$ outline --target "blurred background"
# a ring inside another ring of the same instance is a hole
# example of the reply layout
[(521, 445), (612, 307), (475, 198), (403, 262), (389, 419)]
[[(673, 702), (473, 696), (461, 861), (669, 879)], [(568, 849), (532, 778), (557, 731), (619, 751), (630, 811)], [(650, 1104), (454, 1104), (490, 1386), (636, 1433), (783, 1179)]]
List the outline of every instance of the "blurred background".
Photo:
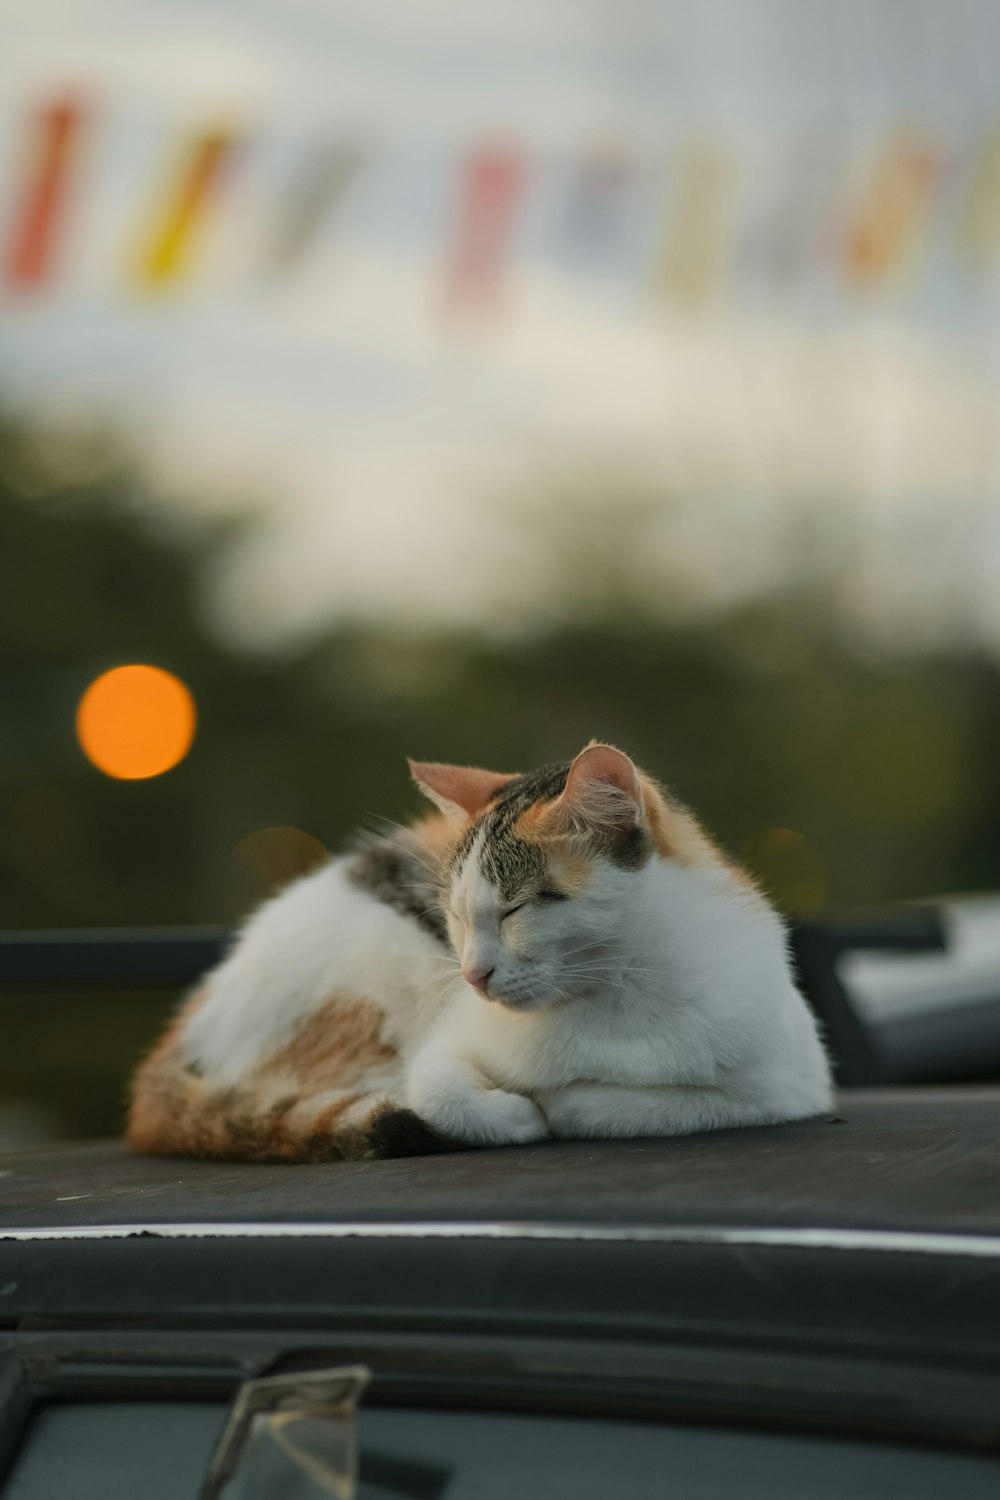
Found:
[[(995, 78), (1000, 16), (989, 0), (699, 0), (472, 0), (364, 0), (8, 0), (0, 11), (0, 926), (10, 929), (228, 922), (374, 817), (414, 814), (405, 755), (519, 770), (572, 755), (593, 735), (616, 742), (679, 792), (794, 918), (865, 903), (1000, 888), (1000, 98)], [(27, 993), (0, 1001), (0, 1146), (119, 1128), (125, 1076), (164, 1018), (163, 997)]]

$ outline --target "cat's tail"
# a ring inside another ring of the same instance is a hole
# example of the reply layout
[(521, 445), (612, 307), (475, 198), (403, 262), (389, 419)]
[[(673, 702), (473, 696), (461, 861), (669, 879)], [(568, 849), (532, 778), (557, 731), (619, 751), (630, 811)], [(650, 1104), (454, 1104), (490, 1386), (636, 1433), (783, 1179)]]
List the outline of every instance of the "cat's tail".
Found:
[(304, 1089), (300, 1078), (275, 1067), (260, 1070), (235, 1087), (202, 1075), (186, 1061), (179, 1041), (190, 1005), (169, 1029), (135, 1074), (125, 1138), (135, 1151), (148, 1154), (222, 1160), (301, 1163), (425, 1154), (448, 1149), (449, 1143), (386, 1092), (373, 1090), (361, 1067), (338, 1088)]

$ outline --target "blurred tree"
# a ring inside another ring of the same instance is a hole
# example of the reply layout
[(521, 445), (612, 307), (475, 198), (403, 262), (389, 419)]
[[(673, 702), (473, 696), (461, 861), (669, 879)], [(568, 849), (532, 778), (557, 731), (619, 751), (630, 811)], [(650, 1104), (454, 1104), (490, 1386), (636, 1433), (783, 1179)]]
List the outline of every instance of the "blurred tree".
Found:
[[(791, 829), (810, 846), (810, 902), (860, 903), (1000, 883), (1000, 811), (993, 772), (1000, 738), (997, 665), (976, 656), (897, 663), (856, 654), (837, 630), (834, 613), (817, 590), (747, 607), (699, 627), (656, 623), (631, 601), (621, 549), (612, 549), (609, 574), (593, 584), (593, 620), (553, 628), (541, 638), (505, 643), (392, 635), (345, 628), (281, 660), (243, 656), (211, 639), (199, 610), (199, 577), (206, 561), (230, 539), (225, 532), (190, 535), (153, 526), (136, 478), (100, 444), (97, 454), (46, 450), (9, 426), (0, 431), (0, 896), (5, 925), (125, 924), (227, 919), (303, 861), (371, 818), (408, 815), (417, 803), (406, 782), (405, 754), (516, 768), (567, 757), (595, 734), (619, 742), (694, 805), (735, 853), (761, 861), (770, 829)], [(136, 782), (110, 780), (85, 760), (73, 734), (76, 705), (86, 685), (108, 666), (144, 660), (176, 672), (191, 688), (200, 712), (197, 738), (187, 759), (163, 776)], [(270, 828), (302, 830), (301, 837), (246, 842)], [(590, 574), (599, 568), (599, 549), (587, 553)]]
[[(419, 800), (407, 782), (404, 755), (517, 769), (568, 757), (594, 735), (619, 743), (690, 802), (732, 852), (745, 859), (789, 912), (1000, 885), (1000, 676), (996, 662), (971, 654), (900, 662), (860, 654), (844, 637), (820, 585), (694, 625), (656, 621), (633, 599), (624, 550), (574, 540), (575, 556), (586, 556), (592, 614), (531, 639), (430, 638), (343, 628), (283, 659), (250, 658), (217, 643), (203, 624), (198, 595), (204, 566), (230, 540), (225, 532), (189, 535), (154, 524), (137, 480), (106, 441), (70, 452), (0, 427), (0, 924), (7, 927), (152, 924), (230, 920), (364, 823), (413, 815)], [(174, 769), (148, 781), (112, 781), (86, 761), (73, 733), (76, 707), (85, 686), (108, 667), (138, 660), (166, 667), (189, 685), (199, 710), (192, 752)], [(0, 1096), (28, 1086), (61, 1098), (59, 1070), (46, 1061), (45, 1006), (26, 1001), (9, 1012)], [(158, 1008), (143, 1007), (123, 1026), (121, 1002), (92, 1002), (84, 1028), (100, 1078), (123, 1077)], [(60, 1116), (63, 1129), (113, 1126), (120, 1101), (104, 1083), (75, 1114)], [(81, 1065), (85, 1052), (79, 1019), (70, 1023)]]

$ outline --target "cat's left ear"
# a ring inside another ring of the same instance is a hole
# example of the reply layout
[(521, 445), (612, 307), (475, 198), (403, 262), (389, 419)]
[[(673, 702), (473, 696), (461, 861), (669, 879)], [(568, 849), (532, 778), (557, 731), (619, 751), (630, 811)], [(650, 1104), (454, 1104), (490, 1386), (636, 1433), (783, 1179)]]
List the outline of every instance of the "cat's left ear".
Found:
[(482, 811), (497, 791), (516, 777), (517, 773), (499, 773), (482, 769), (433, 763), (420, 763), (408, 760), (410, 771), (418, 786), (442, 812), (454, 819), (464, 821), (466, 817), (474, 818)]
[(643, 817), (643, 797), (637, 769), (628, 756), (610, 745), (592, 743), (577, 756), (571, 765), (565, 788), (552, 811), (564, 828), (581, 830), (598, 829), (625, 831), (639, 824)]

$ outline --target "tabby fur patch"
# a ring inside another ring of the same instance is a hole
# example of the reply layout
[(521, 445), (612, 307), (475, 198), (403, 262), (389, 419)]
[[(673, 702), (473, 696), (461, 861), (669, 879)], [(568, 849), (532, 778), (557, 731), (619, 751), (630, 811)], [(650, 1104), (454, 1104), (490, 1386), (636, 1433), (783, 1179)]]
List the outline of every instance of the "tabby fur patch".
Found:
[[(565, 789), (572, 762), (568, 761), (549, 765), (517, 777), (503, 785), (494, 795), (488, 808), (467, 829), (453, 856), (453, 868), (459, 868), (476, 845), (480, 871), (497, 889), (502, 901), (511, 901), (527, 888), (545, 883), (547, 871), (543, 847), (535, 841), (524, 838), (518, 831), (518, 826), (531, 809), (554, 802)], [(647, 831), (637, 825), (627, 829), (595, 831), (588, 836), (595, 855), (602, 855), (622, 869), (638, 869), (652, 856), (653, 844)]]
[(419, 927), (445, 946), (450, 946), (442, 903), (442, 885), (428, 866), (433, 856), (425, 845), (415, 849), (405, 847), (406, 830), (402, 830), (398, 841), (373, 836), (364, 840), (347, 867), (348, 879), (376, 899), (417, 923)]

